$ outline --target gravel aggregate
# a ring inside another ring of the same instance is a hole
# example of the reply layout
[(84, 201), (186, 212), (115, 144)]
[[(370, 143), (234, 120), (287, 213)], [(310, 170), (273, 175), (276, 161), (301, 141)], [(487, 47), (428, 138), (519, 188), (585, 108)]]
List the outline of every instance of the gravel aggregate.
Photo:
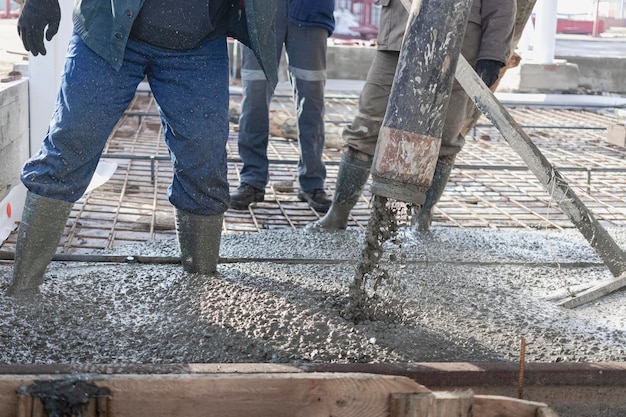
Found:
[[(518, 361), (521, 339), (526, 339), (526, 360), (541, 362), (592, 361), (626, 361), (626, 292), (619, 291), (574, 309), (557, 308), (554, 297), (613, 277), (578, 231), (511, 231), (438, 227), (423, 235), (402, 228), (395, 242), (385, 243), (384, 266), (391, 277), (377, 288), (367, 287), (371, 305), (370, 319), (355, 323), (344, 316), (348, 295), (363, 242), (364, 231), (329, 232), (300, 230), (223, 235), (220, 263), (216, 277), (184, 273), (179, 265), (52, 262), (39, 295), (28, 303), (4, 296), (13, 268), (0, 264), (0, 363), (17, 364), (79, 363), (96, 364), (123, 363), (191, 363), (246, 362), (291, 363)], [(154, 256), (177, 256), (175, 240), (130, 245), (94, 253)], [(609, 230), (618, 243), (624, 248), (626, 229)]]

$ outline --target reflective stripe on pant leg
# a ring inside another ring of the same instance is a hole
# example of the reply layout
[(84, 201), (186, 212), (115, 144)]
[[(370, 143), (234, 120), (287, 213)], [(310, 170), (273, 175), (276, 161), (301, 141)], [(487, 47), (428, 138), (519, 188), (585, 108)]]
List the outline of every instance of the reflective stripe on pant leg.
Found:
[(326, 43), (328, 35), (327, 30), (319, 27), (308, 27), (289, 24), (288, 29), (286, 48), (289, 64), (289, 74), (293, 89), (298, 119), (298, 133), (300, 148), (300, 158), (298, 166), (300, 187), (305, 191), (311, 191), (324, 188), (326, 169), (322, 159), (324, 144), (324, 122), (325, 102), (324, 91), (326, 76)]
[(307, 81), (296, 78), (294, 92), (298, 117), (298, 133), (300, 149), (300, 157), (298, 165), (299, 181), (301, 189), (305, 191), (312, 191), (316, 189), (323, 189), (326, 176), (326, 169), (322, 157), (325, 139), (324, 132), (324, 81)]
[(239, 121), (238, 142), (238, 151), (243, 163), (240, 175), (240, 182), (245, 183), (259, 189), (265, 189), (269, 178), (269, 164), (267, 156), (269, 129), (269, 105), (272, 95), (270, 87), (251, 50), (244, 47), (242, 58), (242, 78), (243, 96)]
[[(259, 189), (264, 189), (269, 179), (269, 164), (267, 156), (267, 151), (269, 136), (269, 107), (273, 92), (254, 54), (250, 49), (243, 47), (242, 56), (242, 76), (243, 98), (239, 122), (238, 141), (238, 153), (244, 163), (240, 173), (240, 182), (245, 183)], [(280, 60), (287, 29), (287, 0), (278, 0), (275, 20), (276, 48), (276, 57)]]

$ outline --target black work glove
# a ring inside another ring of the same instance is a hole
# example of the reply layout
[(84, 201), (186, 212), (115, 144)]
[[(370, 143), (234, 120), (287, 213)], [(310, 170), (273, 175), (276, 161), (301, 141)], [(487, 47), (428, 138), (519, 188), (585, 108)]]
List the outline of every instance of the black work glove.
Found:
[(485, 59), (481, 59), (476, 62), (475, 69), (476, 72), (487, 86), (489, 88), (494, 85), (498, 78), (500, 70), (504, 65), (502, 62), (494, 60)]
[(26, 50), (31, 52), (34, 56), (46, 54), (43, 38), (46, 26), (48, 27), (46, 31), (46, 38), (49, 42), (58, 31), (61, 17), (61, 12), (58, 0), (26, 0), (17, 24), (18, 33)]

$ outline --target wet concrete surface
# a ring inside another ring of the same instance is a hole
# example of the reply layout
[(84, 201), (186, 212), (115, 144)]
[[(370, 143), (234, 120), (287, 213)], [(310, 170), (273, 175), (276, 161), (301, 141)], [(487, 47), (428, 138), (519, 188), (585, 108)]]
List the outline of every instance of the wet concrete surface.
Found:
[[(436, 227), (429, 234), (416, 234), (408, 229), (400, 229), (396, 242), (386, 242), (381, 265), (390, 275), (378, 289), (367, 288), (373, 313), (369, 320), (355, 323), (344, 316), (365, 232), (279, 231), (225, 234), (220, 255), (226, 259), (241, 258), (240, 262), (219, 264), (216, 277), (185, 274), (179, 265), (110, 264), (54, 262), (48, 269), (40, 295), (29, 302), (19, 302), (4, 295), (11, 273), (11, 265), (0, 265), (0, 364), (71, 364), (227, 362), (305, 363), (519, 361), (520, 339), (525, 338), (527, 362), (591, 362), (626, 360), (626, 293), (620, 291), (570, 311), (545, 298), (556, 291), (613, 278), (578, 231), (498, 231)], [(108, 253), (131, 255), (177, 256), (177, 247), (174, 239), (122, 246)], [(624, 248), (626, 229), (609, 230)]]

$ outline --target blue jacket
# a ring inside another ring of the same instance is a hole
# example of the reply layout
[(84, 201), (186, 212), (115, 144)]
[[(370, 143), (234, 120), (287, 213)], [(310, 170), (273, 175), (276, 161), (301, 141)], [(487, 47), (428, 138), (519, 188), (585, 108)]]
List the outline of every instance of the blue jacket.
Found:
[[(74, 30), (82, 39), (88, 47), (107, 61), (118, 71), (122, 66), (125, 48), (134, 21), (143, 3), (143, 0), (77, 0), (74, 5), (73, 16)], [(231, 7), (228, 14), (229, 26), (229, 34), (251, 48), (254, 52), (271, 84), (275, 85), (277, 81), (277, 71), (278, 65), (276, 57), (275, 34), (273, 23), (276, 10), (276, 0), (243, 0), (244, 9), (239, 0), (231, 1)]]
[(308, 26), (315, 26), (322, 27), (328, 30), (329, 36), (333, 33), (335, 26), (334, 14), (335, 4), (335, 0), (291, 0), (289, 6), (289, 22), (297, 25)]

